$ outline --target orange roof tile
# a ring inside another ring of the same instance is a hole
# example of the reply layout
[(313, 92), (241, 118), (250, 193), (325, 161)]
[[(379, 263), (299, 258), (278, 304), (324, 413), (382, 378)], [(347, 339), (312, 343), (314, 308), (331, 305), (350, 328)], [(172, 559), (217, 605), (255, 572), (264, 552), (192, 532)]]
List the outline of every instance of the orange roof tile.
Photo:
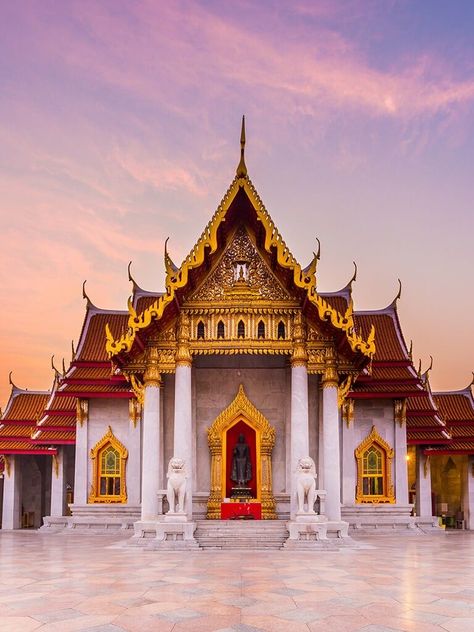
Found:
[(98, 361), (107, 362), (108, 358), (105, 347), (105, 326), (108, 324), (115, 339), (120, 337), (128, 325), (129, 312), (100, 310), (96, 308), (88, 306), (81, 333), (80, 339), (76, 353), (75, 361)]
[(3, 416), (1, 420), (30, 420), (34, 422), (43, 411), (50, 397), (50, 392), (44, 392), (24, 391), (14, 387)]
[(354, 320), (357, 330), (365, 339), (369, 335), (372, 324), (375, 326), (375, 336), (376, 352), (374, 356), (374, 360), (409, 360), (408, 354), (401, 330), (396, 311), (393, 307), (385, 310), (365, 312), (354, 312)]
[(469, 388), (463, 391), (442, 393), (440, 392), (432, 394), (438, 407), (446, 421), (449, 422), (458, 420), (462, 421), (466, 420), (474, 422), (474, 410), (472, 394)]

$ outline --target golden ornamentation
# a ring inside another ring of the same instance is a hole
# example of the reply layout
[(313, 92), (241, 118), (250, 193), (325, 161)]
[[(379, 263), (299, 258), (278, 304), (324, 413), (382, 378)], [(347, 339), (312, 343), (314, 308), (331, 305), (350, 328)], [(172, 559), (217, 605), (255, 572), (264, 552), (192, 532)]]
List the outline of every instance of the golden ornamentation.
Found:
[(84, 399), (77, 399), (76, 406), (76, 419), (82, 428), (84, 422), (87, 422), (88, 420), (89, 407), (88, 400)]
[(308, 359), (308, 355), (306, 350), (305, 339), (306, 330), (302, 315), (300, 311), (299, 311), (294, 314), (292, 336), (293, 340), (293, 350), (291, 358), (291, 367), (302, 366), (307, 366)]
[(338, 388), (338, 405), (340, 408), (342, 407), (346, 397), (351, 390), (353, 382), (353, 375), (348, 375), (347, 377)]
[(394, 411), (395, 421), (399, 423), (400, 427), (403, 427), (403, 425), (406, 425), (407, 409), (407, 403), (406, 399), (395, 399), (394, 402)]
[(211, 456), (211, 481), (207, 515), (207, 519), (220, 519), (221, 504), (224, 498), (226, 474), (226, 436), (229, 429), (241, 420), (248, 424), (256, 433), (257, 475), (257, 499), (262, 505), (262, 518), (267, 519), (276, 519), (276, 507), (272, 489), (272, 475), (271, 458), (275, 440), (275, 430), (263, 415), (246, 396), (243, 385), (240, 385), (237, 395), (230, 405), (224, 410), (219, 415), (208, 430), (208, 439)]
[(136, 400), (130, 400), (130, 402), (135, 401), (141, 406), (145, 405), (144, 404), (144, 397), (145, 387), (142, 381), (135, 374), (131, 373), (129, 377), (130, 384), (133, 391), (136, 397)]
[[(263, 260), (245, 228), (242, 226), (238, 228), (216, 267), (205, 280), (201, 286), (190, 298), (189, 302), (217, 302), (231, 300), (237, 298), (251, 300), (256, 298), (262, 300), (292, 300), (289, 295), (269, 269)], [(235, 278), (235, 265), (236, 261), (245, 261), (248, 268), (248, 278)]]
[(129, 399), (129, 419), (132, 424), (134, 428), (136, 428), (137, 422), (140, 421), (141, 417), (143, 402), (137, 399)]
[[(93, 479), (88, 499), (88, 503), (121, 503), (123, 504), (127, 502), (127, 497), (125, 475), (125, 467), (128, 456), (128, 452), (124, 445), (115, 437), (109, 425), (107, 432), (96, 444), (90, 451), (90, 456), (92, 463), (92, 473)], [(120, 480), (120, 494), (111, 496), (100, 494), (100, 484), (101, 470), (100, 455), (109, 445), (119, 453), (120, 461), (120, 470), (119, 474)]]
[(354, 418), (355, 400), (351, 398), (347, 399), (346, 397), (342, 405), (342, 419), (346, 424), (348, 429), (353, 421), (354, 423)]
[(148, 348), (147, 354), (147, 358), (146, 369), (144, 375), (144, 383), (145, 387), (161, 387), (161, 377), (159, 363), (159, 354), (158, 349), (154, 346)]
[(334, 347), (330, 346), (326, 348), (325, 367), (323, 378), (323, 388), (332, 387), (338, 387), (338, 374), (336, 366), (336, 360)]
[[(356, 503), (392, 503), (396, 503), (392, 481), (392, 462), (394, 455), (394, 451), (391, 447), (379, 434), (373, 425), (371, 432), (361, 443), (355, 450), (355, 455), (357, 462), (357, 474)], [(364, 455), (369, 448), (373, 445), (382, 452), (383, 470), (382, 474), (383, 478), (384, 493), (377, 496), (364, 495), (363, 490), (363, 480), (364, 470), (363, 465)]]
[(8, 477), (10, 477), (11, 469), (10, 457), (7, 455), (3, 455), (4, 467), (4, 469)]
[(315, 306), (322, 321), (330, 321), (333, 327), (344, 332), (353, 352), (360, 352), (370, 359), (375, 354), (375, 330), (373, 326), (366, 342), (355, 330), (351, 305), (343, 316), (316, 292), (316, 256), (309, 267), (303, 270), (289, 250), (264, 206), (249, 177), (241, 171), (234, 179), (216, 211), (192, 250), (178, 269), (169, 265), (166, 274), (166, 292), (139, 315), (130, 310), (129, 325), (128, 330), (118, 340), (114, 340), (110, 327), (106, 324), (106, 349), (110, 357), (131, 349), (137, 332), (148, 327), (152, 321), (161, 319), (167, 305), (174, 302), (176, 291), (187, 286), (190, 270), (200, 267), (208, 256), (216, 252), (218, 245), (218, 229), (225, 220), (227, 212), (239, 191), (243, 189), (254, 208), (257, 218), (264, 230), (264, 250), (270, 254), (276, 253), (277, 264), (291, 272), (294, 285), (305, 291), (308, 301)]
[(181, 312), (178, 324), (178, 336), (177, 334), (178, 344), (176, 354), (176, 365), (188, 366), (192, 366), (192, 359), (189, 348), (190, 328), (190, 322), (189, 315), (185, 312)]

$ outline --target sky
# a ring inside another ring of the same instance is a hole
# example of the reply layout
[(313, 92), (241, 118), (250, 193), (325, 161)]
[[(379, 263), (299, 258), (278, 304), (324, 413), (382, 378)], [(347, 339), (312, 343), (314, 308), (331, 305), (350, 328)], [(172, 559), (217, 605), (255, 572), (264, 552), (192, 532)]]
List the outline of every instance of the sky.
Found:
[(319, 238), (322, 244), (317, 286), (322, 292), (340, 289), (352, 277), (354, 260), (359, 268), (353, 294), (356, 309), (378, 309), (389, 305), (403, 282), (399, 311), (405, 338), (413, 341), (414, 358), (426, 369), (433, 355), (432, 389), (460, 389), (468, 385), (474, 365), (473, 295), (474, 3), (468, 0), (418, 2), (390, 0), (201, 1), (47, 0), (2, 0), (0, 28), (0, 403), (4, 406), (9, 395), (8, 373), (20, 388), (49, 389), (53, 377), (49, 358), (70, 360), (71, 339), (77, 342), (85, 311), (81, 287), (85, 279), (91, 301), (101, 308), (124, 309), (131, 290), (126, 271), (129, 260), (137, 283), (146, 290), (164, 290), (163, 245), (167, 236), (172, 257), (179, 264), (198, 238), (234, 176), (239, 157), (240, 118), (245, 113), (247, 125), (246, 161), (251, 179), (294, 256), (306, 266)]

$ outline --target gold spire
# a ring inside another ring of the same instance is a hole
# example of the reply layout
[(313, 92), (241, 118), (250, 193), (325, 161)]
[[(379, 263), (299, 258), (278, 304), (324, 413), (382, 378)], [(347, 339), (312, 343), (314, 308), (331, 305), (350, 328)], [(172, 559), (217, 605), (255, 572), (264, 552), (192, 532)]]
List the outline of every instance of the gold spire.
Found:
[(244, 156), (246, 139), (245, 134), (245, 115), (243, 115), (242, 118), (241, 136), (240, 140), (241, 150), (241, 157), (236, 172), (237, 177), (243, 177), (247, 176), (247, 169)]

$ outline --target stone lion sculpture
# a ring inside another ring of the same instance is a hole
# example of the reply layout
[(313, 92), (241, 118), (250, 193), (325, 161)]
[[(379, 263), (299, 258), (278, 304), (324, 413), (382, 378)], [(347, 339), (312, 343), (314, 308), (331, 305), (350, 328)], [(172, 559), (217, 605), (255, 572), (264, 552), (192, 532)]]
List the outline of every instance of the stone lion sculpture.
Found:
[[(313, 507), (316, 499), (316, 484), (315, 480), (317, 475), (314, 461), (311, 457), (307, 456), (299, 459), (297, 469), (296, 483), (298, 510), (299, 513), (315, 514)], [(307, 509), (305, 512), (305, 502), (307, 505)]]
[(178, 457), (172, 457), (169, 462), (167, 476), (167, 498), (169, 506), (169, 514), (185, 512), (186, 482), (187, 475), (186, 472), (185, 461)]

